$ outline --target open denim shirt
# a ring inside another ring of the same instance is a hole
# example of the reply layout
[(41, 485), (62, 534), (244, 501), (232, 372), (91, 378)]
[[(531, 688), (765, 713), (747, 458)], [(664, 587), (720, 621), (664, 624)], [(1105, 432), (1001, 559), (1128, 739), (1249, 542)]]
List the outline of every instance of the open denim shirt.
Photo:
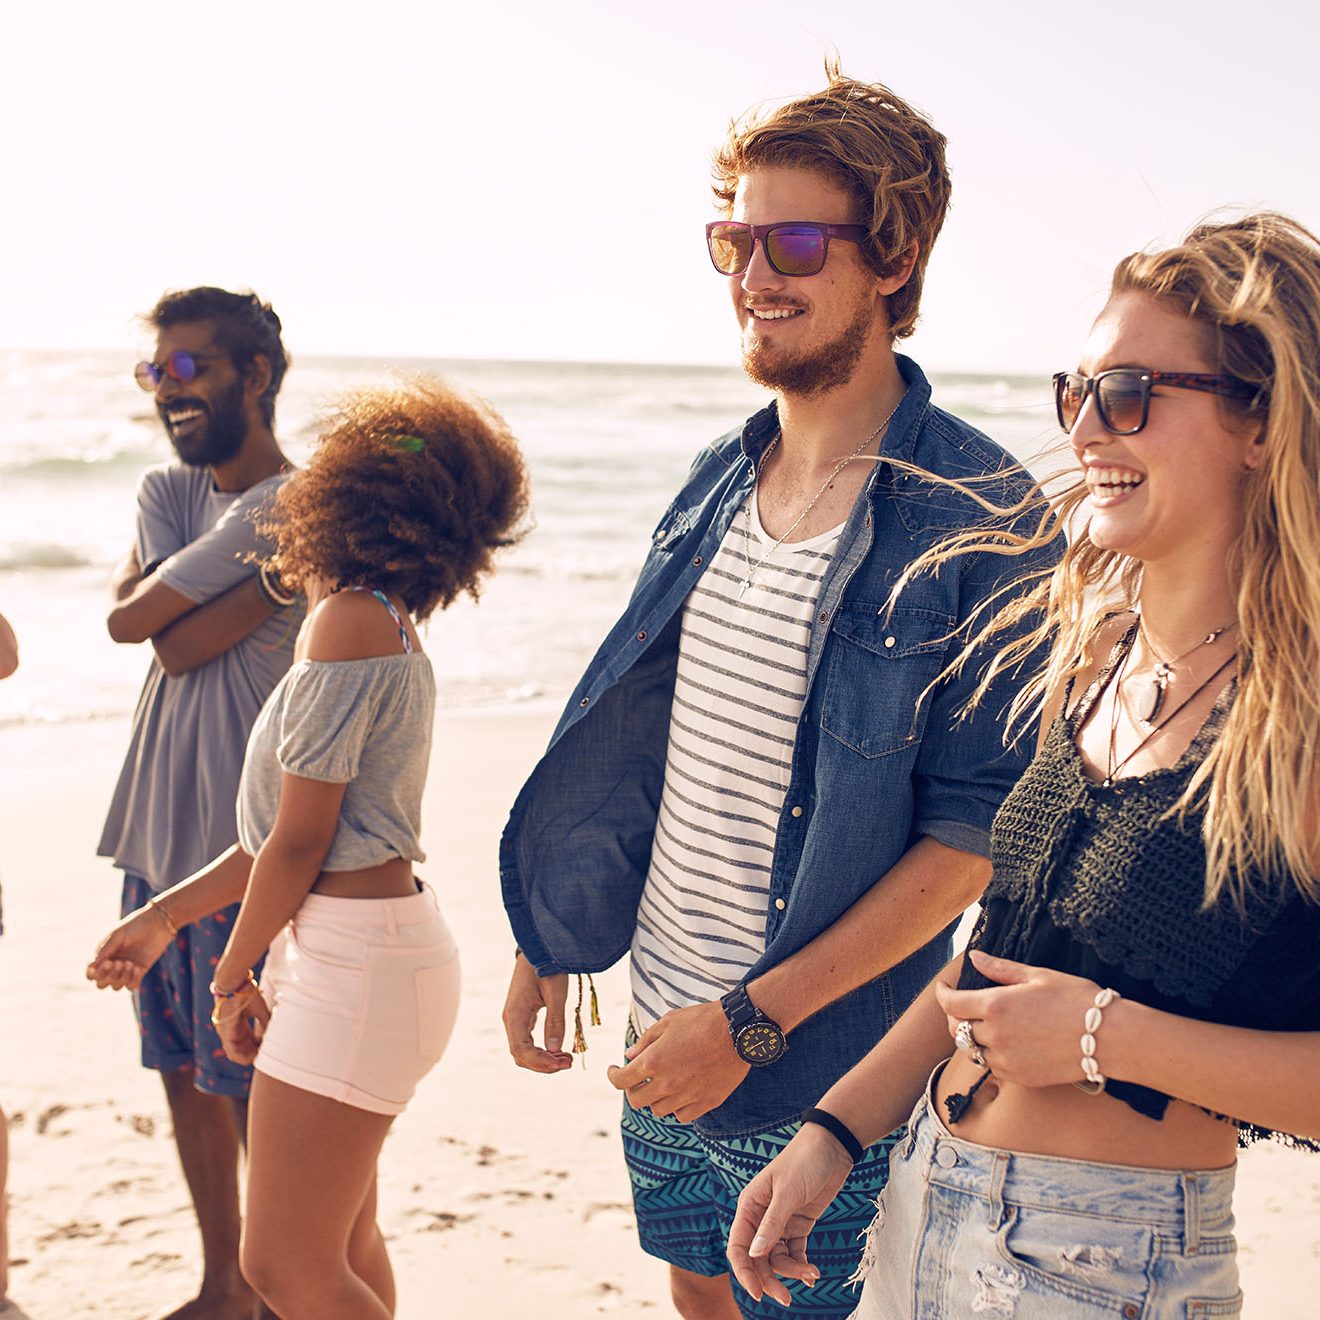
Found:
[[(991, 819), (1027, 761), (1024, 744), (1004, 748), (1003, 712), (1016, 689), (1016, 677), (1000, 677), (969, 720), (956, 719), (979, 674), (975, 660), (918, 706), (918, 698), (960, 648), (951, 631), (1003, 581), (1050, 561), (971, 554), (909, 584), (891, 612), (890, 588), (906, 564), (950, 531), (985, 521), (984, 511), (950, 487), (906, 474), (883, 462), (875, 464), (845, 524), (822, 588), (809, 644), (806, 692), (773, 856), (764, 953), (748, 974), (748, 980), (800, 949), (837, 920), (924, 834), (962, 851), (987, 856)], [(649, 863), (664, 775), (683, 604), (753, 486), (755, 466), (779, 427), (773, 403), (699, 455), (680, 494), (660, 521), (630, 602), (575, 689), (547, 750), (513, 805), (500, 847), (504, 904), (519, 947), (540, 974), (603, 971), (628, 952)], [(724, 1103), (696, 1122), (711, 1135), (746, 1133), (797, 1117), (870, 1049), (951, 956), (952, 925), (906, 960), (822, 1010), (793, 1030), (783, 1059), (751, 1072)], [(1005, 453), (973, 428), (930, 405), (930, 386), (914, 361), (897, 358), (908, 388), (883, 444), (885, 454), (954, 480), (994, 478), (977, 490), (997, 502), (1021, 499), (1029, 481)]]

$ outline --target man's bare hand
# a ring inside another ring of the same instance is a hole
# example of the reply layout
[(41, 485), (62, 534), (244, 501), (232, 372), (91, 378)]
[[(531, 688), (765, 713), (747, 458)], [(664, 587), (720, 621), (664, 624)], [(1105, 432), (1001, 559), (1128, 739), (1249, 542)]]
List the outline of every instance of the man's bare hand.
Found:
[[(520, 952), (516, 957), (502, 1018), (511, 1055), (518, 1066), (543, 1073), (560, 1072), (572, 1066), (572, 1056), (563, 1049), (568, 978), (565, 973), (540, 979), (526, 958)], [(532, 1039), (536, 1020), (542, 1009), (546, 1014), (544, 1028), (544, 1048), (538, 1048)]]
[(748, 1074), (749, 1066), (736, 1054), (723, 1009), (717, 1001), (671, 1011), (645, 1032), (627, 1052), (628, 1065), (609, 1067), (608, 1076), (613, 1085), (624, 1091), (634, 1108), (648, 1108), (658, 1117), (672, 1115), (681, 1122), (691, 1122), (723, 1103)]

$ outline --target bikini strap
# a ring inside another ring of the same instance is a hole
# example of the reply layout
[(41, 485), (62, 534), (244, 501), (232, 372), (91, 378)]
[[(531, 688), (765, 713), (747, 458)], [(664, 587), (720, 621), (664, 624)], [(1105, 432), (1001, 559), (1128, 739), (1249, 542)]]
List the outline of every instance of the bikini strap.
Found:
[(350, 585), (342, 590), (367, 591), (382, 603), (389, 612), (397, 626), (405, 654), (411, 654), (413, 650), (411, 640), (402, 618), (394, 605), (383, 591), (377, 588), (371, 588), (361, 585)]

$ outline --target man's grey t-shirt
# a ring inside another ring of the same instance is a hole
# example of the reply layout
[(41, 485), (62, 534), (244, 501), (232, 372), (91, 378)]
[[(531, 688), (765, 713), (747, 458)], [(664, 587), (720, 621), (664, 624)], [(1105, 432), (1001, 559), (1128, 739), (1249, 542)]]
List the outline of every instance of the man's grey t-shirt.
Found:
[[(168, 677), (154, 657), (134, 715), (130, 744), (97, 851), (128, 873), (143, 876), (156, 892), (168, 888), (215, 858), (237, 841), (235, 801), (249, 730), (271, 690), (290, 665), (302, 611), (297, 606), (274, 614), (236, 645), (210, 661), (178, 677)], [(257, 572), (251, 556), (265, 548), (251, 517), (269, 501), (285, 478), (282, 473), (238, 493), (215, 490), (209, 470), (174, 463), (147, 470), (139, 486), (136, 549), (140, 564), (160, 563), (155, 575), (173, 590), (202, 605)]]

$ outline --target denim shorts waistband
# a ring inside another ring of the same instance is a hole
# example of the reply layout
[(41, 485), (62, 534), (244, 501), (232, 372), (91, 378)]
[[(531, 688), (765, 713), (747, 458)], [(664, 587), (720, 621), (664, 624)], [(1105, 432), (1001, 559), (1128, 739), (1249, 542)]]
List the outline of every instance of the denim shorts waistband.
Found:
[(993, 1149), (951, 1134), (935, 1110), (934, 1089), (938, 1068), (910, 1119), (908, 1140), (929, 1167), (931, 1181), (950, 1188), (1034, 1208), (1059, 1210), (1149, 1224), (1178, 1234), (1198, 1235), (1200, 1226), (1223, 1222), (1230, 1214), (1236, 1166), (1206, 1170), (1167, 1170)]

